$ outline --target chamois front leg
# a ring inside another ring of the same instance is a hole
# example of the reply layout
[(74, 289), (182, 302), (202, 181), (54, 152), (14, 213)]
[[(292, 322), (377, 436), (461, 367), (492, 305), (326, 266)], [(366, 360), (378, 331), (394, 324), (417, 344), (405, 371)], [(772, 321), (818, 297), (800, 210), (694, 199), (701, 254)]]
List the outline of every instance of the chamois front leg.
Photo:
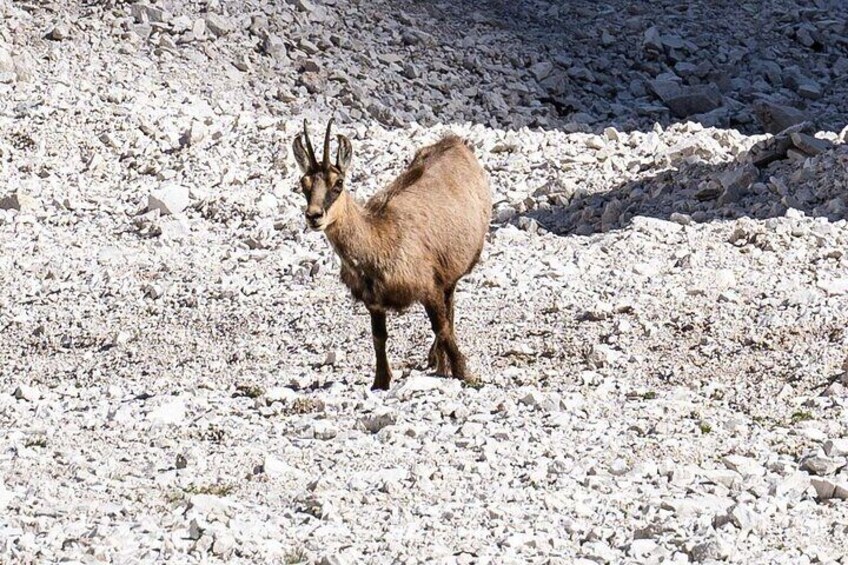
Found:
[(370, 310), (372, 334), (376, 358), (376, 374), (372, 389), (388, 390), (389, 388), (392, 376), (387, 357), (386, 348), (387, 337), (386, 318), (386, 313), (383, 311)]
[(427, 301), (424, 305), (431, 323), (432, 328), (439, 346), (446, 355), (450, 363), (451, 372), (454, 378), (465, 380), (475, 380), (467, 373), (465, 359), (459, 350), (451, 326), (444, 297), (439, 297), (439, 299)]

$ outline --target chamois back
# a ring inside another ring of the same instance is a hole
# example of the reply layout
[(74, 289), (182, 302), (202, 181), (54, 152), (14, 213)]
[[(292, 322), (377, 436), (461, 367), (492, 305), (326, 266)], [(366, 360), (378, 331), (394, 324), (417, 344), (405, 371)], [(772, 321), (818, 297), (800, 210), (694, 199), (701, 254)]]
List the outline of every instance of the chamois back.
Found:
[[(451, 160), (447, 171), (438, 171), (440, 175), (454, 169), (452, 177), (467, 174), (468, 170), (455, 170), (466, 168), (470, 165), (479, 167), (474, 159), (473, 153), (468, 143), (463, 139), (451, 133), (434, 143), (419, 149), (404, 171), (385, 189), (377, 193), (367, 202), (366, 207), (370, 212), (377, 213), (383, 211), (390, 201), (399, 195), (409, 191), (420, 181), (426, 172), (445, 159)], [(474, 183), (479, 179), (466, 179)], [(454, 179), (442, 179), (449, 182)]]

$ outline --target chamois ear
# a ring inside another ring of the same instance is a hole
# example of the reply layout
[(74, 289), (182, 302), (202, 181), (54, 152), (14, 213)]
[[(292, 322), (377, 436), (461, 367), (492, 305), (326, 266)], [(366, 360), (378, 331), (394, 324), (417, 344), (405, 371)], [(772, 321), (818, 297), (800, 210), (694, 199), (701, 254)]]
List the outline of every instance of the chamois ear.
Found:
[(293, 151), (295, 159), (302, 173), (308, 173), (312, 168), (311, 158), (303, 142), (303, 136), (298, 134), (293, 143)]
[(336, 161), (336, 166), (342, 173), (346, 173), (351, 164), (352, 154), (352, 146), (350, 141), (346, 136), (339, 134), (337, 135), (338, 143), (338, 149)]

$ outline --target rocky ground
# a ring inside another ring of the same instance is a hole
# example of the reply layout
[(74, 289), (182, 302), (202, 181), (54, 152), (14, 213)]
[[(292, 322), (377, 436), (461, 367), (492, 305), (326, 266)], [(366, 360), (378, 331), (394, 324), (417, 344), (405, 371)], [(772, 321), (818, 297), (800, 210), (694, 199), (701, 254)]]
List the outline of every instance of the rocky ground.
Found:
[[(113, 0), (0, 2), (0, 562), (181, 562), (384, 563), (652, 563), (667, 562), (848, 563), (848, 221), (848, 83), (848, 7), (838, 0), (750, 2), (507, 2), (175, 1), (146, 4)], [(390, 318), (390, 356), (397, 377), (390, 391), (371, 393), (373, 357), (367, 314), (349, 298), (337, 277), (338, 265), (322, 235), (305, 231), (290, 144), (306, 116), (317, 134), (331, 114), (354, 145), (352, 191), (365, 198), (394, 177), (416, 149), (450, 130), (469, 138), (493, 182), (495, 217), (481, 264), (458, 288), (458, 338), (483, 386), (469, 387), (427, 373), (422, 367), (431, 339), (423, 311)]]

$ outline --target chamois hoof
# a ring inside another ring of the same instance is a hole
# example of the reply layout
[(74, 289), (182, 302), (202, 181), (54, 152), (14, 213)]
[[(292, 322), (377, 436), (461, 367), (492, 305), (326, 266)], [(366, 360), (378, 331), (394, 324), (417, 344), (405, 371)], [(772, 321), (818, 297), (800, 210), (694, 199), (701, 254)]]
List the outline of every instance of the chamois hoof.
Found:
[(436, 374), (441, 376), (452, 377), (452, 371), (446, 355), (442, 349), (435, 344), (431, 348), (428, 354), (426, 369), (432, 371)]
[(453, 376), (453, 371), (451, 366), (445, 353), (441, 350), (437, 353), (437, 357), (434, 369), (434, 372), (438, 375), (444, 376), (449, 378)]
[(377, 376), (374, 381), (371, 387), (371, 390), (389, 390), (390, 386), (391, 376), (385, 376), (383, 377)]
[(435, 355), (431, 350), (431, 352), (428, 356), (425, 366), (426, 369), (431, 370), (435, 369), (437, 366), (437, 360)]
[(426, 369), (435, 369), (438, 365), (441, 351), (436, 342), (434, 342), (431, 347), (428, 353), (427, 360)]
[(437, 365), (436, 367), (428, 366), (427, 369), (434, 375), (441, 377), (450, 378), (454, 377), (448, 363), (443, 365)]

